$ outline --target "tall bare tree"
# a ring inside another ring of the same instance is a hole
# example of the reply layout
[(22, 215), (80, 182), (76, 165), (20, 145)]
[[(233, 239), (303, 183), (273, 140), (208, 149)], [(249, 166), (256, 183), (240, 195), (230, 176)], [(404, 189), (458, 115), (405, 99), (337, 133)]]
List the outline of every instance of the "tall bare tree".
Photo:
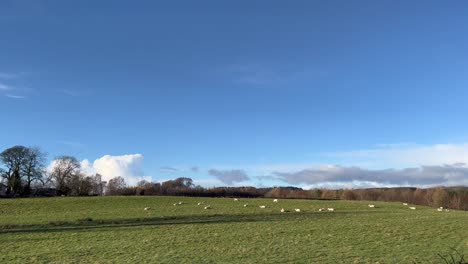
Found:
[(93, 195), (97, 195), (102, 196), (104, 193), (104, 189), (106, 185), (107, 182), (102, 180), (102, 175), (96, 173), (93, 178), (94, 179), (93, 190)]
[(67, 195), (71, 193), (72, 188), (71, 184), (73, 184), (75, 178), (80, 176), (80, 171), (81, 167), (79, 161), (75, 157), (69, 156), (60, 156), (54, 160), (52, 169), (49, 175), (50, 179), (54, 182), (58, 193)]
[(43, 179), (45, 174), (46, 168), (45, 164), (46, 160), (46, 154), (38, 147), (31, 147), (27, 149), (22, 170), (22, 176), (24, 184), (24, 194), (29, 196), (31, 189), (31, 184), (34, 182), (41, 182), (43, 185), (44, 183)]
[(122, 194), (122, 190), (127, 186), (123, 177), (119, 176), (109, 180), (108, 184), (107, 182), (106, 195), (118, 195)]

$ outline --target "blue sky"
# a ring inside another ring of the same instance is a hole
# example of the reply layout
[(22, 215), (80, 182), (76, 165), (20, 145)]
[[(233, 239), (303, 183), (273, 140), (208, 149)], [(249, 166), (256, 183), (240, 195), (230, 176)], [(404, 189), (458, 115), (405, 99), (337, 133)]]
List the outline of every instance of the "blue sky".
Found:
[[(464, 164), (468, 162), (468, 88), (468, 22), (466, 1), (298, 1), (169, 1), (73, 1), (0, 1), (0, 149), (16, 145), (37, 145), (48, 151), (50, 160), (64, 153), (86, 161), (83, 167), (91, 172), (107, 172), (106, 177), (124, 175), (131, 181), (143, 176), (158, 181), (181, 176), (191, 177), (204, 186), (227, 185), (364, 186), (467, 184), (468, 170)], [(365, 174), (379, 175), (385, 169), (394, 169), (395, 173), (378, 177), (360, 177)], [(405, 168), (418, 168), (415, 175), (406, 173)], [(358, 175), (348, 172), (353, 167), (360, 169)], [(432, 176), (433, 168), (443, 170)]]

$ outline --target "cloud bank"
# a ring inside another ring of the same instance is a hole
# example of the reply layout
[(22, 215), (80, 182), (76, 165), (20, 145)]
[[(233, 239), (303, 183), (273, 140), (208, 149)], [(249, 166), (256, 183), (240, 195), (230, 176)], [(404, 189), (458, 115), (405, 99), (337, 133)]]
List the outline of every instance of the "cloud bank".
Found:
[(128, 185), (136, 185), (138, 181), (143, 180), (151, 181), (153, 179), (149, 176), (144, 176), (143, 167), (143, 163), (144, 159), (143, 155), (139, 154), (130, 154), (128, 155), (116, 156), (106, 155), (98, 159), (91, 163), (86, 159), (81, 162), (82, 170), (89, 174), (99, 173), (103, 176), (103, 180), (108, 181), (113, 178), (119, 176), (123, 177)]
[(424, 166), (412, 168), (396, 169), (371, 170), (358, 167), (347, 167), (335, 165), (326, 165), (316, 168), (302, 170), (295, 172), (273, 172), (271, 178), (280, 180), (290, 184), (301, 185), (299, 184), (314, 185), (328, 184), (341, 185), (359, 185), (364, 183), (374, 186), (421, 186), (425, 187), (441, 185), (449, 186), (458, 185), (468, 185), (468, 167), (464, 164), (440, 165)]
[(214, 176), (220, 181), (228, 185), (232, 185), (239, 182), (246, 181), (250, 179), (244, 170), (220, 170), (212, 169), (208, 171), (209, 175)]

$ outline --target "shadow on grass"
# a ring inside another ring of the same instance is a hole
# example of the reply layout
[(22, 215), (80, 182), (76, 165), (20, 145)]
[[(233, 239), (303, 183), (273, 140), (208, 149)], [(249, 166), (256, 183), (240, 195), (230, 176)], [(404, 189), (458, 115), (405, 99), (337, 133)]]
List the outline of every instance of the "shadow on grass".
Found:
[(0, 234), (25, 233), (56, 232), (61, 232), (98, 229), (120, 228), (142, 226), (177, 225), (202, 224), (242, 223), (255, 222), (294, 221), (306, 218), (311, 220), (326, 219), (341, 216), (361, 214), (368, 214), (373, 212), (357, 212), (348, 212), (318, 213), (314, 212), (300, 213), (272, 213), (250, 214), (215, 214), (211, 215), (181, 216), (165, 216), (140, 218), (105, 219), (99, 220), (95, 220), (91, 218), (87, 218), (79, 219), (75, 222), (63, 221), (56, 221), (38, 225), (6, 225), (0, 226)]

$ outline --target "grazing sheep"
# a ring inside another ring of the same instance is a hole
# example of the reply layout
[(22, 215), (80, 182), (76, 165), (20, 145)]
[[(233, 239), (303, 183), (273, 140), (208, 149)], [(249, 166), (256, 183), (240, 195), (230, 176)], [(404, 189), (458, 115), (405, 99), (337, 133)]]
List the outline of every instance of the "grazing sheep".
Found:
[(175, 206), (176, 206), (179, 204), (177, 203), (172, 204)]
[(234, 201), (238, 201), (238, 199), (236, 198), (234, 198)]
[(369, 204), (368, 207), (373, 208), (375, 208), (375, 205), (371, 204)]
[(301, 210), (296, 208), (295, 210), (294, 208), (295, 212), (301, 212)]
[(242, 205), (245, 207), (246, 207), (249, 205), (247, 204)]
[(152, 209), (149, 207), (145, 207), (144, 210), (146, 211)]
[(205, 204), (203, 202), (199, 202), (197, 205), (199, 206), (200, 205)]
[(278, 202), (278, 199), (274, 199), (273, 202)]
[(262, 205), (260, 206), (259, 207), (259, 208), (264, 209), (266, 208), (266, 206)]
[(333, 212), (334, 210), (334, 208), (327, 208), (328, 211)]
[(325, 211), (325, 208), (321, 208), (320, 207), (319, 212)]
[(408, 203), (403, 203), (403, 205), (408, 205)]
[(177, 203), (180, 205), (182, 205), (184, 203), (181, 201)]
[(282, 208), (281, 211), (283, 214), (285, 212), (284, 208)]
[(211, 209), (213, 208), (209, 205), (208, 205), (204, 207), (205, 210), (210, 209)]
[(409, 209), (414, 210), (416, 210), (416, 207), (409, 207)]
[(442, 212), (443, 211), (443, 207), (441, 207), (437, 209), (437, 211)]

